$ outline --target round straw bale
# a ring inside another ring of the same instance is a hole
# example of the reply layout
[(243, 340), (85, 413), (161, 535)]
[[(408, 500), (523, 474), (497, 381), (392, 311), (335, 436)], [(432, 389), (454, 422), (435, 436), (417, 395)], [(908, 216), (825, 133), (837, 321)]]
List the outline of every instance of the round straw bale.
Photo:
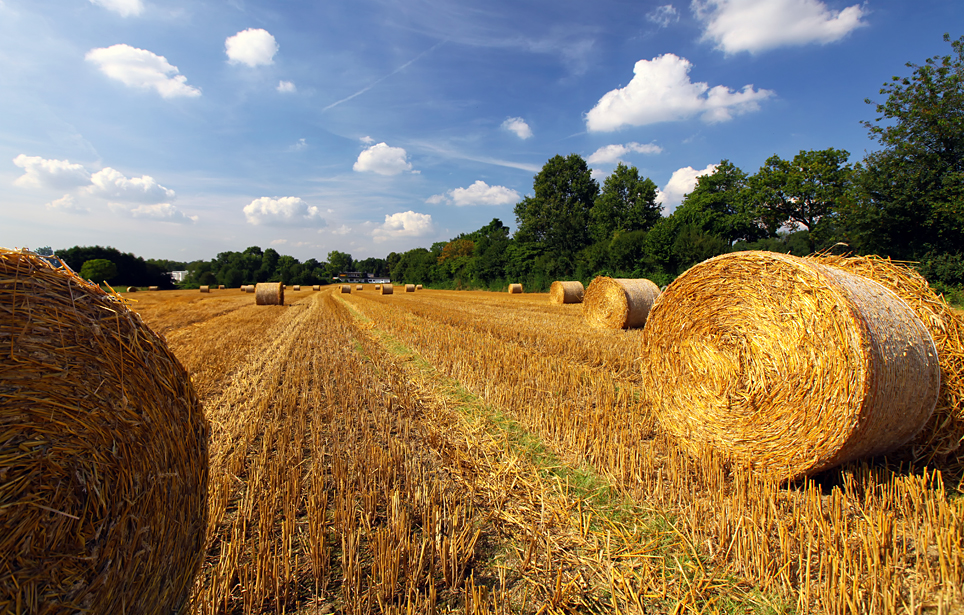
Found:
[(394, 288), (392, 284), (382, 284), (380, 290), (380, 294), (385, 295), (390, 295), (394, 293)]
[(255, 288), (256, 300), (256, 305), (284, 305), (284, 285), (280, 283), (269, 283), (258, 283)]
[(126, 292), (130, 293), (137, 292), (138, 292), (138, 288), (137, 287), (129, 286), (128, 288), (127, 286)]
[(206, 285), (203, 285), (199, 287), (200, 292), (203, 293), (209, 293), (210, 291), (210, 287)]
[(930, 417), (938, 397), (940, 374), (937, 351), (930, 333), (910, 307), (896, 294), (875, 281), (814, 260), (766, 252), (739, 252), (716, 257), (693, 267), (673, 282), (654, 304), (642, 340), (643, 384), (663, 428), (675, 435), (682, 447), (698, 454), (702, 447), (710, 447), (773, 478), (794, 479), (861, 458), (891, 451), (913, 438)]
[(218, 285), (218, 289), (221, 290), (225, 289), (225, 287), (222, 283), (222, 285)]
[(340, 288), (340, 292), (350, 294), (351, 292), (351, 286), (349, 285), (341, 285)]
[(313, 291), (320, 291), (321, 288), (320, 285), (313, 285), (312, 288)]
[(244, 287), (244, 290), (248, 293), (254, 293), (256, 289), (256, 285), (248, 285)]
[(905, 450), (914, 460), (948, 469), (958, 476), (964, 473), (964, 317), (949, 307), (942, 297), (933, 291), (923, 277), (910, 266), (876, 256), (837, 256), (823, 253), (810, 256), (817, 262), (870, 278), (894, 292), (913, 310), (930, 333), (937, 348), (941, 374), (941, 387), (937, 405), (931, 418)]
[(423, 289), (423, 285), (421, 284), (417, 284), (415, 289), (417, 290), (421, 290)]
[(301, 289), (300, 285), (294, 285), (293, 287), (293, 291), (300, 291)]
[(380, 291), (381, 287), (381, 284), (376, 284), (374, 288), (376, 291)]
[(157, 286), (149, 286), (148, 289), (150, 291), (156, 291), (160, 288)]
[(413, 284), (406, 284), (405, 287), (405, 291), (406, 293), (411, 292), (415, 292), (415, 285)]
[(186, 601), (202, 559), (207, 519), (208, 427), (189, 375), (165, 343), (115, 296), (85, 281), (65, 267), (55, 268), (36, 255), (0, 249), (0, 483), (0, 552), (5, 563), (0, 580), (0, 611), (28, 613), (115, 613), (162, 614), (178, 612)]
[(582, 283), (578, 281), (555, 281), (550, 285), (549, 299), (549, 303), (560, 304), (582, 303), (584, 296), (584, 287)]
[(618, 279), (598, 275), (590, 284), (584, 295), (583, 312), (587, 321), (591, 326), (605, 328), (638, 328), (645, 324), (650, 311), (660, 292), (656, 284), (647, 279)]
[(508, 293), (513, 294), (519, 294), (523, 293), (523, 288), (522, 284), (515, 283), (513, 284), (509, 284), (508, 289)]
[(356, 290), (360, 291), (363, 290), (363, 285), (357, 285), (355, 289)]

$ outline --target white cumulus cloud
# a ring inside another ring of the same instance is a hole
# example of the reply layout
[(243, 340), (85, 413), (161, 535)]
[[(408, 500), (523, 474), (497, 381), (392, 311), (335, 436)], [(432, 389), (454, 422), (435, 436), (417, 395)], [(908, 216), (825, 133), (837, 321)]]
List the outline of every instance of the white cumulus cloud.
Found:
[(343, 224), (338, 227), (332, 230), (331, 233), (335, 235), (339, 235), (342, 236), (347, 235), (353, 230), (348, 226)]
[(200, 90), (186, 84), (186, 77), (179, 74), (178, 68), (172, 65), (163, 57), (146, 50), (137, 48), (124, 44), (116, 44), (110, 47), (92, 49), (86, 54), (85, 59), (95, 64), (104, 74), (129, 86), (145, 89), (154, 89), (164, 98), (201, 96)]
[(504, 129), (514, 133), (520, 138), (524, 140), (530, 138), (533, 134), (529, 126), (522, 117), (510, 117), (503, 122), (501, 126)]
[(225, 42), (225, 51), (231, 64), (241, 63), (251, 67), (273, 64), (273, 58), (279, 47), (273, 36), (265, 30), (250, 28), (227, 38)]
[(157, 183), (152, 177), (145, 175), (140, 177), (128, 178), (118, 171), (109, 166), (95, 173), (90, 178), (91, 185), (87, 189), (90, 194), (111, 200), (119, 200), (125, 202), (135, 202), (149, 204), (158, 204), (175, 199), (175, 192)]
[(692, 192), (700, 176), (709, 175), (715, 172), (717, 165), (710, 164), (700, 171), (690, 166), (684, 167), (675, 171), (665, 186), (657, 192), (656, 202), (660, 203), (667, 214), (671, 212), (680, 205), (685, 195)]
[(819, 0), (693, 0), (693, 10), (698, 20), (702, 22), (704, 29), (703, 40), (714, 41), (718, 48), (727, 53), (737, 53), (743, 51), (755, 53), (778, 47), (816, 43), (825, 44), (839, 40), (857, 28), (867, 24), (862, 19), (865, 14), (861, 5), (854, 5), (839, 11), (833, 11)]
[(189, 216), (185, 214), (172, 204), (168, 203), (156, 203), (158, 204), (143, 205), (133, 208), (126, 208), (127, 213), (134, 218), (142, 218), (156, 221), (185, 224), (190, 224), (196, 222), (199, 216)]
[(353, 165), (354, 170), (360, 172), (372, 172), (383, 175), (395, 175), (412, 169), (412, 165), (407, 160), (407, 153), (405, 149), (397, 147), (392, 147), (383, 142), (367, 148), (359, 154), (357, 161)]
[(69, 194), (65, 194), (64, 196), (51, 202), (46, 204), (47, 208), (55, 211), (78, 214), (85, 214), (89, 213), (89, 209), (76, 204), (73, 196)]
[(262, 197), (254, 200), (242, 209), (249, 224), (258, 225), (262, 224), (273, 225), (290, 225), (311, 224), (317, 226), (324, 226), (325, 222), (319, 209), (315, 206), (310, 206), (299, 197)]
[(38, 156), (29, 156), (21, 154), (13, 159), (13, 163), (25, 171), (23, 175), (14, 180), (14, 184), (22, 187), (47, 188), (62, 190), (67, 190), (90, 184), (90, 175), (81, 164), (71, 163), (67, 160), (45, 159)]
[(297, 89), (294, 83), (290, 81), (285, 81), (281, 80), (276, 88), (278, 92), (283, 93), (296, 93)]
[(382, 242), (389, 239), (413, 237), (422, 237), (434, 231), (434, 226), (431, 215), (414, 212), (410, 210), (385, 216), (385, 222), (373, 230), (372, 234), (375, 242)]
[(647, 20), (658, 25), (659, 27), (666, 28), (671, 24), (679, 21), (679, 12), (670, 4), (666, 5), (662, 5), (653, 10), (646, 15)]
[(604, 164), (617, 162), (624, 156), (632, 152), (650, 154), (657, 154), (662, 152), (662, 148), (654, 144), (642, 144), (634, 142), (624, 144), (613, 144), (602, 147), (598, 149), (586, 159), (587, 163), (592, 164)]
[(459, 206), (492, 205), (503, 205), (514, 204), (520, 200), (519, 192), (503, 186), (490, 186), (481, 180), (477, 180), (467, 188), (456, 188), (446, 193), (430, 197), (426, 202), (432, 204), (437, 204), (446, 202)]
[(775, 93), (766, 89), (755, 90), (752, 85), (746, 85), (738, 93), (724, 86), (709, 87), (705, 82), (691, 82), (689, 75), (692, 63), (668, 52), (649, 61), (641, 60), (634, 66), (634, 77), (626, 87), (607, 92), (586, 116), (588, 131), (612, 131), (625, 126), (638, 126), (669, 121), (684, 120), (698, 115), (704, 122), (712, 123), (730, 120), (734, 116), (759, 109), (759, 101), (767, 99)]
[(92, 4), (97, 5), (115, 12), (124, 17), (140, 15), (143, 11), (144, 7), (142, 0), (90, 0)]

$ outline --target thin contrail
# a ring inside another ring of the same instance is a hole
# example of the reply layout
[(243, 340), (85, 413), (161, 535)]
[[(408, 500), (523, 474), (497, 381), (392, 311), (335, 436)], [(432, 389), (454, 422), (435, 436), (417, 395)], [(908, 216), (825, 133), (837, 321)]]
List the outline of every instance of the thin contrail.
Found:
[(368, 91), (384, 80), (396, 74), (409, 66), (447, 41), (443, 40), (435, 45), (399, 67), (390, 73), (377, 80), (364, 88), (347, 97), (337, 101), (323, 108), (322, 112), (326, 111), (342, 103), (350, 100)]

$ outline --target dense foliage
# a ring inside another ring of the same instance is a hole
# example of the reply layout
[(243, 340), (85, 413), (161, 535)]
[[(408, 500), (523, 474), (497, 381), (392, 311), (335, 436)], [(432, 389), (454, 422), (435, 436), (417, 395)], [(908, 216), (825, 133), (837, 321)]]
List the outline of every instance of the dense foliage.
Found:
[[(169, 262), (146, 261), (142, 258), (129, 253), (122, 253), (115, 248), (98, 246), (86, 247), (77, 246), (67, 249), (58, 250), (53, 253), (77, 273), (98, 283), (105, 282), (119, 286), (158, 286), (162, 288), (175, 288), (169, 272), (178, 268), (168, 268)], [(107, 261), (114, 266), (114, 274), (100, 262), (98, 269), (88, 270), (89, 275), (84, 273), (84, 265), (90, 261)], [(46, 252), (50, 249), (40, 249)]]

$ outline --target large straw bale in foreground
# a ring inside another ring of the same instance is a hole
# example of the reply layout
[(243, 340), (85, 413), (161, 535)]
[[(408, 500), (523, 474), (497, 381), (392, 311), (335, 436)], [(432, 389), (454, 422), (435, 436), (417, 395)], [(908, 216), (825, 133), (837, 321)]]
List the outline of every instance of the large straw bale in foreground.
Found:
[(813, 260), (765, 252), (739, 252), (716, 257), (691, 268), (666, 289), (652, 309), (644, 332), (641, 359), (644, 385), (664, 429), (675, 435), (682, 446), (696, 453), (708, 445), (775, 478), (792, 479), (864, 457), (889, 452), (913, 438), (930, 417), (937, 401), (940, 379), (937, 351), (930, 334), (915, 313), (893, 292), (870, 279)]
[(588, 323), (595, 327), (619, 329), (620, 328), (636, 328), (644, 326), (651, 309), (660, 293), (659, 286), (647, 279), (617, 279), (598, 275), (591, 283), (584, 296), (583, 309), (584, 315)]
[(550, 285), (549, 302), (555, 304), (570, 304), (583, 302), (585, 289), (582, 283), (578, 281), (555, 281)]
[(284, 305), (284, 285), (280, 283), (272, 283), (258, 283), (255, 287), (256, 305)]
[(0, 249), (0, 504), (0, 612), (169, 614), (177, 611), (187, 598), (201, 559), (206, 527), (208, 462), (206, 421), (188, 375), (164, 342), (115, 296), (108, 294), (65, 269), (55, 269), (35, 255)]
[(394, 288), (392, 284), (382, 284), (380, 290), (380, 294), (385, 295), (390, 295), (394, 293)]
[(522, 284), (518, 283), (512, 283), (514, 284), (509, 284), (507, 293), (512, 294), (519, 294), (523, 293), (523, 288)]
[(934, 463), (958, 476), (964, 474), (964, 316), (950, 308), (944, 300), (931, 289), (924, 278), (912, 268), (877, 256), (842, 256), (819, 254), (808, 258), (872, 279), (894, 292), (913, 310), (930, 333), (937, 348), (941, 374), (941, 387), (937, 405), (931, 419), (918, 434), (907, 451), (920, 462)]

